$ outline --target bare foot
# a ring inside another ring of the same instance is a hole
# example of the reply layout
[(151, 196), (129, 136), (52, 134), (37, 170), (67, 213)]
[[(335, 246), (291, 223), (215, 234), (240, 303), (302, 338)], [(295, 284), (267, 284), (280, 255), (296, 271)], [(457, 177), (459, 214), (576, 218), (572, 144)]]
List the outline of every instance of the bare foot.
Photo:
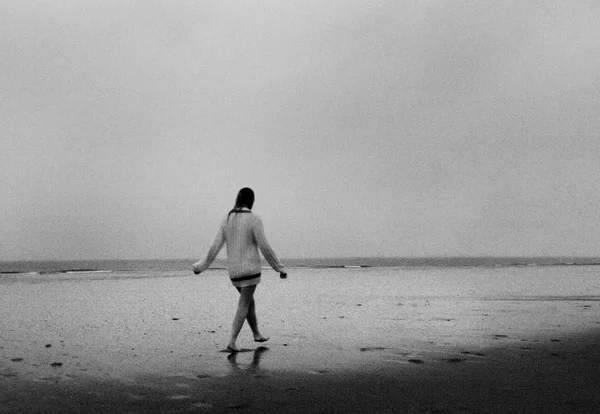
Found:
[(254, 341), (257, 342), (265, 342), (269, 340), (269, 337), (264, 337), (263, 335), (259, 334), (254, 336)]
[(235, 343), (234, 341), (233, 343), (231, 343), (227, 346), (227, 350), (229, 350), (231, 352), (240, 352), (241, 350)]

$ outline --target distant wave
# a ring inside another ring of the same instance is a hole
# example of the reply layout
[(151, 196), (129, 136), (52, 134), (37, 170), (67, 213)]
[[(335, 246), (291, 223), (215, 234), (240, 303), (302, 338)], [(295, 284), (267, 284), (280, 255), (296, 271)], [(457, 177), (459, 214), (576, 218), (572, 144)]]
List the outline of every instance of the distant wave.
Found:
[[(387, 258), (352, 257), (348, 258), (326, 258), (282, 259), (287, 269), (300, 268), (317, 269), (330, 268), (346, 269), (376, 267), (503, 267), (528, 266), (592, 266), (600, 265), (600, 258), (554, 257), (507, 257), (503, 258), (487, 257), (412, 258)], [(0, 274), (76, 274), (122, 272), (189, 272), (195, 260), (191, 259), (174, 259), (172, 260), (110, 260), (56, 261), (0, 262)], [(219, 259), (211, 266), (210, 270), (221, 270), (226, 268), (226, 261)], [(261, 266), (266, 270), (271, 269), (264, 261)]]

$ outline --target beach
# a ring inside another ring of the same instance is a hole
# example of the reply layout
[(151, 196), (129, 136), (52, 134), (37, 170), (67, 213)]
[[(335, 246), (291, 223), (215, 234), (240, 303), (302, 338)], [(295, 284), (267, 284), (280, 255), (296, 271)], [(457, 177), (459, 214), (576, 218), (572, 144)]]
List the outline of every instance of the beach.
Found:
[(232, 287), (224, 270), (211, 270), (196, 276), (189, 271), (82, 273), (54, 275), (6, 275), (0, 283), (0, 411), (6, 412), (457, 412), (596, 412), (600, 406), (600, 266), (583, 266), (398, 267), (290, 269), (287, 281), (266, 268), (255, 296), (259, 323), (269, 342), (254, 344), (249, 328), (244, 326), (238, 342), (246, 351), (231, 355), (224, 352), (237, 302), (237, 291)]

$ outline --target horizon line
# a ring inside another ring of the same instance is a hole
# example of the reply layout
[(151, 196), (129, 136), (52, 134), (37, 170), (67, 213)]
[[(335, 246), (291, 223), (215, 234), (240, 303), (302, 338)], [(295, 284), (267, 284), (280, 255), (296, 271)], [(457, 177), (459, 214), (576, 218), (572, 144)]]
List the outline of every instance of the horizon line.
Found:
[[(438, 260), (461, 259), (561, 259), (600, 259), (600, 256), (582, 255), (549, 255), (545, 256), (539, 255), (469, 255), (411, 256), (344, 256), (294, 257), (283, 257), (279, 260), (339, 260), (343, 259), (394, 260)], [(199, 259), (187, 257), (174, 258), (161, 257), (163, 258), (97, 258), (75, 259), (51, 258), (53, 259), (7, 259), (9, 260), (0, 259), (0, 262), (6, 263), (13, 262), (73, 262), (96, 261), (194, 261)], [(221, 261), (226, 260), (225, 258), (219, 258), (214, 261)]]

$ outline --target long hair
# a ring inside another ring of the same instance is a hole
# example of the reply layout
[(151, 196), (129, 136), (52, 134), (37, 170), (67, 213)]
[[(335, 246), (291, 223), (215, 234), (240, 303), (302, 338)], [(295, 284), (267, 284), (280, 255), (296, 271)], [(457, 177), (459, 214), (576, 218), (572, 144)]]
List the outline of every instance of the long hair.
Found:
[(244, 207), (249, 208), (247, 209), (252, 209), (254, 202), (255, 197), (252, 189), (245, 187), (240, 190), (237, 195), (234, 207), (229, 213), (228, 216), (235, 212), (239, 212)]

